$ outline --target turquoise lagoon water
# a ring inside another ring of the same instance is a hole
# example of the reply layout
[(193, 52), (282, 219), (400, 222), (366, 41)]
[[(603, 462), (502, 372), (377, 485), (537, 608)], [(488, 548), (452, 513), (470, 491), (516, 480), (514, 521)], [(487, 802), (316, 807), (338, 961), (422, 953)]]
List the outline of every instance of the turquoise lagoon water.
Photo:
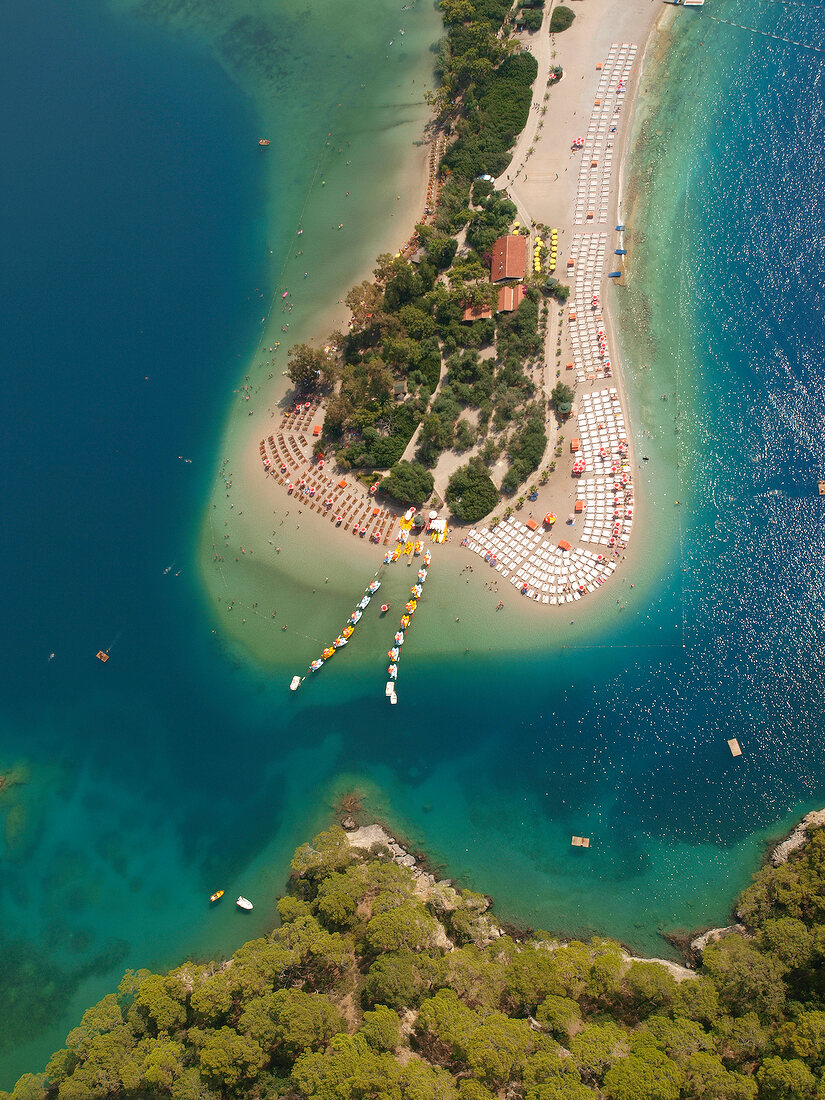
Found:
[[(261, 295), (272, 293), (287, 246), (263, 219), (270, 167), (256, 155), (260, 116), (198, 38), (112, 17), (96, 5), (70, 12), (52, 0), (15, 2), (0, 64), (2, 131), (11, 172), (4, 176), (3, 360), (5, 379), (5, 634), (0, 766), (22, 781), (0, 795), (6, 833), (0, 881), (2, 1085), (41, 1065), (86, 1005), (112, 987), (125, 966), (167, 966), (189, 954), (224, 953), (267, 926), (292, 848), (326, 820), (337, 795), (350, 788), (464, 882), (494, 894), (502, 917), (563, 932), (601, 931), (658, 954), (668, 950), (658, 931), (723, 920), (767, 836), (822, 799), (823, 506), (814, 487), (825, 466), (823, 355), (822, 78), (818, 57), (682, 12), (666, 59), (650, 74), (630, 188), (631, 262), (623, 328), (653, 518), (681, 533), (646, 550), (635, 589), (617, 581), (622, 607), (585, 633), (565, 622), (549, 624), (546, 650), (500, 659), (480, 651), (440, 660), (438, 632), (422, 616), (404, 659), (404, 706), (387, 712), (381, 664), (351, 654), (293, 698), (284, 688), (291, 665), (286, 637), (266, 670), (222, 642), (195, 575), (196, 538), (227, 401), (259, 332)], [(773, 4), (756, 13), (732, 0), (714, 0), (718, 15), (780, 28), (792, 18)], [(218, 885), (256, 900), (250, 919), (203, 901)], [(821, 39), (821, 13), (804, 13), (809, 42)], [(595, 838), (588, 853), (569, 848), (572, 831)], [(733, 762), (724, 742), (739, 736), (745, 756)], [(362, 80), (343, 56), (340, 82)], [(679, 461), (678, 507), (668, 469)], [(106, 667), (92, 658), (99, 647), (112, 647)], [(288, 139), (275, 152), (290, 162)]]

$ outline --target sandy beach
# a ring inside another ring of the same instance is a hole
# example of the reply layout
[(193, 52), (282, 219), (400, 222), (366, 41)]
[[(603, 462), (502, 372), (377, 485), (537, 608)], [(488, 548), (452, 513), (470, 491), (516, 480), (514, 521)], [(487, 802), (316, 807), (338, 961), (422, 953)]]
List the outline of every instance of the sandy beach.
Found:
[[(345, 283), (320, 300), (318, 308), (282, 334), (278, 287), (256, 357), (259, 374), (268, 367), (268, 375), (256, 386), (246, 379), (224, 441), (221, 473), (212, 496), (202, 538), (201, 571), (228, 635), (258, 660), (279, 662), (300, 636), (305, 639), (299, 660), (336, 633), (356, 594), (381, 565), (385, 549), (336, 529), (327, 518), (299, 503), (265, 474), (258, 446), (278, 423), (287, 386), (278, 366), (285, 362), (285, 349), (302, 338), (320, 342), (331, 332), (344, 329), (349, 318), (342, 301), (348, 288), (371, 274), (373, 262), (365, 256)], [(587, 125), (601, 64), (614, 42), (635, 45), (633, 72), (627, 84), (614, 154), (608, 218), (586, 230), (613, 230), (619, 207), (620, 180), (647, 39), (664, 10), (657, 0), (637, 0), (622, 6), (603, 0), (575, 3), (576, 20), (570, 29), (553, 37), (548, 34), (549, 9), (541, 32), (520, 38), (536, 55), (539, 67), (530, 115), (507, 172), (499, 182), (516, 203), (523, 220), (557, 226), (559, 238), (558, 273), (562, 278), (577, 228), (574, 221), (579, 155), (570, 152), (572, 138)], [(457, 525), (444, 546), (437, 547), (428, 597), (439, 595), (440, 609), (429, 607), (433, 631), (415, 624), (441, 652), (465, 652), (494, 637), (497, 649), (529, 648), (569, 611), (532, 604), (460, 545), (468, 528)], [(632, 585), (640, 596), (657, 570), (646, 528), (644, 479), (635, 479), (640, 519), (634, 519), (633, 539), (616, 556), (617, 574), (597, 582), (575, 606), (576, 634), (603, 625), (627, 600)], [(422, 212), (426, 193), (429, 145), (411, 146), (386, 190), (394, 195), (390, 218), (371, 225), (372, 255), (400, 249)], [(570, 478), (573, 458), (566, 443), (576, 428), (565, 424), (563, 456), (547, 486), (515, 516), (524, 521), (555, 510), (560, 520), (553, 532), (556, 543), (570, 530), (563, 523), (575, 497)], [(640, 464), (633, 449), (633, 431), (610, 311), (615, 289), (609, 286), (602, 305), (614, 364), (613, 385), (629, 427), (627, 460), (636, 472)], [(571, 357), (569, 327), (551, 306), (542, 386), (548, 394), (555, 381), (554, 354), (557, 337), (561, 335), (563, 364)], [(542, 113), (548, 71), (557, 64), (565, 70), (561, 83), (549, 91), (547, 114)], [(553, 457), (555, 435), (551, 425), (546, 461)], [(582, 392), (595, 388), (586, 385), (578, 390), (574, 415), (580, 411)]]

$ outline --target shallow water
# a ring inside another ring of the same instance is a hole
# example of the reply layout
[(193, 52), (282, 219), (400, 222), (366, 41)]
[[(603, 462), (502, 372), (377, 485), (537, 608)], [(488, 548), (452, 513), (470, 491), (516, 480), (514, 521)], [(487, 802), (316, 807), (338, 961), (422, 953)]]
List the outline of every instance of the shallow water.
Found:
[[(3, 206), (13, 262), (4, 269), (4, 360), (7, 364), (6, 671), (2, 707), (2, 767), (22, 761), (27, 781), (0, 795), (8, 842), (2, 861), (2, 1083), (40, 1065), (87, 1004), (111, 988), (126, 965), (165, 966), (190, 953), (224, 952), (268, 925), (292, 848), (323, 822), (338, 793), (357, 786), (368, 804), (465, 881), (495, 895), (502, 916), (554, 930), (615, 934), (641, 950), (667, 951), (657, 931), (723, 920), (767, 836), (822, 798), (823, 507), (815, 487), (823, 469), (822, 230), (821, 70), (815, 57), (680, 11), (664, 75), (652, 71), (629, 208), (631, 277), (623, 299), (636, 428), (651, 459), (642, 473), (656, 529), (667, 532), (616, 592), (622, 604), (586, 630), (548, 618), (546, 644), (518, 657), (495, 657), (495, 634), (467, 637), (468, 655), (439, 657), (455, 615), (456, 582), (434, 562), (433, 583), (404, 650), (402, 705), (390, 712), (383, 697), (383, 656), (392, 630), (371, 607), (351, 647), (293, 697), (286, 690), (298, 642), (274, 630), (271, 668), (258, 669), (223, 635), (195, 575), (196, 535), (211, 485), (223, 415), (291, 246), (297, 198), (283, 197), (283, 224), (260, 217), (272, 162), (256, 155), (264, 113), (226, 77), (203, 37), (107, 17), (97, 5), (71, 14), (49, 0), (15, 4), (1, 68), (4, 138), (21, 169)], [(338, 630), (347, 601), (320, 593), (311, 631)], [(210, 913), (204, 899), (219, 885), (256, 901), (248, 921), (226, 904)], [(791, 17), (768, 5), (746, 17), (789, 26)], [(261, 600), (272, 598), (272, 569), (260, 571)], [(593, 837), (589, 851), (570, 849), (571, 832)], [(744, 6), (719, 0), (715, 7), (745, 21)], [(724, 741), (739, 736), (745, 756), (734, 762)], [(299, 155), (294, 191), (311, 190)], [(322, 226), (335, 213), (323, 194), (316, 217)], [(396, 573), (385, 589), (399, 599), (406, 573)], [(342, 56), (340, 81), (361, 84)], [(359, 588), (373, 568), (349, 566)], [(293, 151), (273, 150), (284, 173)], [(111, 646), (106, 667), (92, 654)]]

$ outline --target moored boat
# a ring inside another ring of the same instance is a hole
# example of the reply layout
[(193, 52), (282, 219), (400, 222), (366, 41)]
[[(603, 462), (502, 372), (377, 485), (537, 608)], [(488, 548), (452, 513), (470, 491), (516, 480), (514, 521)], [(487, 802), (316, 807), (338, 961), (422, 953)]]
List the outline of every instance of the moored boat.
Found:
[(236, 906), (240, 909), (247, 911), (250, 911), (254, 908), (253, 903), (246, 898), (242, 896), (238, 896), (236, 900)]
[(270, 145), (270, 139), (262, 138), (258, 141), (259, 146), (265, 147)]
[(373, 580), (368, 586), (367, 590), (371, 595), (375, 593), (381, 586), (381, 582), (377, 580)]
[(225, 891), (221, 889), (210, 895), (210, 903), (214, 903), (221, 899), (224, 895)]
[(292, 679), (290, 685), (290, 691), (296, 691), (300, 685), (302, 681), (302, 677), (298, 675), (294, 675)]
[(320, 659), (315, 659), (310, 663), (309, 669), (311, 672), (315, 672), (319, 670), (322, 666), (324, 662)]
[(381, 605), (381, 610), (382, 614), (384, 614), (390, 610), (390, 605), (391, 604), (388, 603)]

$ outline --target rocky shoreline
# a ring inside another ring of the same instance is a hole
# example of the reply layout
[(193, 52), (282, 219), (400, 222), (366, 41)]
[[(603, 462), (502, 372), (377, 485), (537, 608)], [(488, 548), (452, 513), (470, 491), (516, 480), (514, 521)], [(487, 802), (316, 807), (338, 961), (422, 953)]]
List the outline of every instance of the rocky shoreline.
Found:
[[(424, 902), (436, 901), (440, 907), (449, 910), (457, 906), (459, 896), (450, 879), (440, 879), (426, 868), (426, 859), (422, 854), (418, 858), (379, 821), (360, 826), (350, 812), (340, 821), (351, 847), (367, 852), (377, 845), (386, 849), (392, 861), (411, 870), (415, 879), (417, 892)], [(686, 966), (662, 958), (643, 958), (625, 950), (624, 955), (630, 961), (656, 962), (666, 968), (677, 981), (696, 977), (696, 969), (707, 946), (733, 933), (748, 937), (748, 928), (738, 920), (728, 925), (706, 929), (697, 934), (675, 935), (666, 938), (684, 955)], [(825, 808), (807, 813), (788, 836), (768, 852), (765, 861), (775, 866), (785, 863), (791, 854), (806, 844), (810, 829), (825, 826)], [(479, 894), (479, 913), (485, 913), (486, 942), (490, 943), (506, 934), (518, 935), (524, 931), (505, 927), (496, 921), (489, 912), (494, 900), (488, 897)], [(560, 940), (546, 943), (550, 949), (565, 942)]]
[[(808, 839), (810, 829), (825, 826), (825, 809), (812, 811), (805, 815), (787, 837), (769, 851), (763, 863), (769, 863), (775, 867), (785, 863), (793, 852), (804, 846)], [(672, 942), (678, 942), (688, 958), (698, 963), (701, 959), (702, 953), (709, 944), (717, 942), (731, 932), (747, 937), (751, 935), (745, 925), (737, 921), (727, 926), (707, 929), (685, 943), (679, 938)], [(738, 913), (733, 914), (738, 917)]]
[[(367, 853), (377, 846), (387, 850), (393, 862), (410, 870), (416, 882), (416, 892), (422, 901), (430, 903), (446, 911), (458, 908), (459, 894), (449, 879), (438, 879), (421, 864), (382, 824), (377, 822), (360, 826), (350, 814), (341, 821), (351, 847)], [(490, 943), (507, 934), (512, 934), (515, 930), (509, 930), (497, 922), (489, 912), (493, 902), (489, 896), (478, 895), (477, 909), (484, 931), (482, 943)], [(668, 970), (677, 982), (697, 977), (694, 970), (670, 960), (637, 956), (623, 949), (623, 956), (629, 962), (650, 962), (659, 964)], [(566, 944), (563, 940), (543, 941), (546, 948), (551, 951)], [(450, 949), (454, 945), (448, 940), (440, 946)], [(466, 893), (463, 900), (467, 904)]]

